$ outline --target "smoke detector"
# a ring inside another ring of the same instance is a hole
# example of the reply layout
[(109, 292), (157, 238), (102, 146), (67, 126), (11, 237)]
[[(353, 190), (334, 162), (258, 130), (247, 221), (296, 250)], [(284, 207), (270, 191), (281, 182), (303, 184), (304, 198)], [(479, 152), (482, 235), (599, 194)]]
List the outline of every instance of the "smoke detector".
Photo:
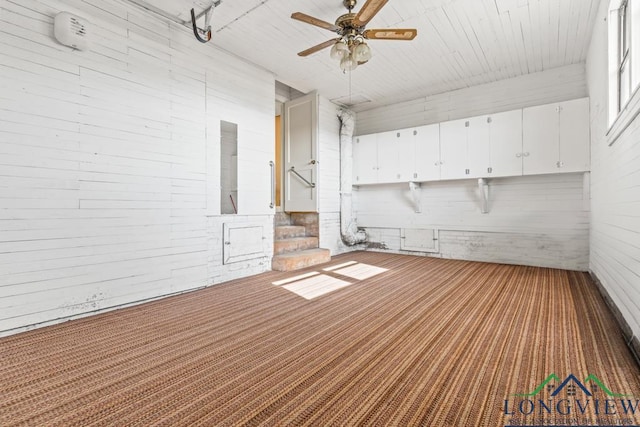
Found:
[(82, 51), (88, 50), (90, 45), (89, 34), (89, 22), (85, 19), (67, 12), (62, 12), (57, 14), (54, 20), (54, 35), (57, 41), (62, 44)]

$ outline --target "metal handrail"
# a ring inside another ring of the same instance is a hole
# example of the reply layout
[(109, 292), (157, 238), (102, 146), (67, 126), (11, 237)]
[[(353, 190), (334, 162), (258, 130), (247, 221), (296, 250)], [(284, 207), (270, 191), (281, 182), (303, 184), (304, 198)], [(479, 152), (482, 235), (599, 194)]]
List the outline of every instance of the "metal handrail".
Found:
[(309, 181), (301, 175), (295, 170), (294, 166), (290, 166), (292, 167), (287, 171), (292, 172), (297, 176), (309, 186), (312, 188), (315, 188), (316, 184), (312, 182)]
[(273, 161), (270, 161), (269, 163), (271, 170), (271, 202), (269, 206), (270, 208), (274, 208), (275, 204), (275, 165)]

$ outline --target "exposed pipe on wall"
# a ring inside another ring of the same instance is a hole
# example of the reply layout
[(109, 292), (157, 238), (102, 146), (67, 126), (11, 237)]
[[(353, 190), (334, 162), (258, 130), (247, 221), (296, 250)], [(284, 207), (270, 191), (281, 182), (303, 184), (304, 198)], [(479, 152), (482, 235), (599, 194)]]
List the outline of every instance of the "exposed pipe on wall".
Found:
[(348, 246), (352, 246), (367, 241), (367, 235), (363, 230), (359, 230), (352, 214), (352, 185), (353, 151), (353, 136), (355, 125), (355, 118), (353, 112), (343, 109), (338, 112), (338, 117), (341, 123), (340, 130), (340, 157), (341, 161), (340, 174), (340, 207), (341, 237), (344, 243)]

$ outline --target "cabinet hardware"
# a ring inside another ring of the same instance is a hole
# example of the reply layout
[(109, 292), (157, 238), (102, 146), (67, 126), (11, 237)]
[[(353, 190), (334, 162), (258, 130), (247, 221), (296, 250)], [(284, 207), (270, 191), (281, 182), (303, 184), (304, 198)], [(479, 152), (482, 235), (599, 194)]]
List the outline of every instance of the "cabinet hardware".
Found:
[(492, 167), (488, 167), (487, 170), (488, 173), (492, 173)]
[(414, 178), (417, 178), (418, 176), (417, 172), (416, 174), (415, 172), (413, 175)]
[(470, 169), (465, 169), (465, 174), (468, 174), (466, 175), (470, 174)]
[(492, 118), (490, 117), (487, 118), (487, 123), (491, 123), (492, 122)]
[(564, 162), (560, 161), (559, 160), (556, 164), (558, 168), (560, 168), (564, 166)]
[(413, 133), (414, 136), (418, 135), (417, 134), (417, 130), (414, 130)]
[(359, 143), (360, 141), (360, 139), (358, 138), (356, 138), (356, 143)]
[(523, 153), (524, 158), (525, 157), (527, 157), (531, 154), (528, 152), (527, 152)]
[(516, 157), (518, 158), (521, 158), (523, 153), (516, 153)]
[(465, 127), (469, 127), (470, 126), (470, 122), (468, 121), (465, 122)]
[(309, 163), (312, 165), (316, 164), (317, 162), (317, 161), (312, 159)]
[(400, 133), (398, 131), (397, 135), (398, 139), (400, 137)]
[(228, 241), (225, 241), (224, 243), (225, 245), (229, 245), (232, 244)]

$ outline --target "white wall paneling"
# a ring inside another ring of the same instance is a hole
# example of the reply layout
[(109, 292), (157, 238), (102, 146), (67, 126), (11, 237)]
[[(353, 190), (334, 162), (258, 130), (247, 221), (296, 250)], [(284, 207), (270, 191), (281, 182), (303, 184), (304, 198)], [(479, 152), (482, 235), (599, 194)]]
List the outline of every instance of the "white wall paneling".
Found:
[(600, 5), (587, 61), (588, 82), (590, 94), (591, 134), (591, 204), (592, 208), (590, 242), (591, 249), (590, 268), (600, 281), (626, 321), (637, 341), (640, 336), (640, 183), (640, 145), (638, 141), (640, 133), (640, 118), (634, 119), (615, 141), (607, 138), (608, 122), (607, 114), (608, 96), (607, 45), (607, 21), (608, 2), (603, 1)]
[[(171, 294), (270, 269), (268, 263), (258, 260), (222, 265), (222, 221), (272, 224), (268, 161), (273, 159), (273, 107), (275, 88), (273, 75), (214, 47), (197, 43), (188, 29), (151, 16), (126, 2), (116, 0), (96, 1), (21, 0), (0, 2), (0, 175), (0, 333), (12, 333), (23, 328)], [(238, 124), (238, 182), (240, 215), (232, 219), (220, 215), (220, 119)], [(82, 53), (58, 44), (51, 36), (54, 16), (64, 9), (89, 20), (95, 37), (91, 50)]]
[(532, 265), (581, 270), (587, 270), (589, 253), (589, 212), (584, 203), (583, 173), (498, 178), (490, 179), (490, 210), (488, 214), (481, 214), (481, 199), (476, 179), (422, 183), (420, 207), (421, 213), (415, 212), (409, 188), (401, 184), (393, 184), (358, 187), (356, 213), (359, 227), (364, 227), (370, 237), (369, 249), (402, 252), (401, 229), (439, 229), (439, 253), (430, 255), (450, 258)]
[(485, 84), (480, 84), (457, 90), (445, 92), (425, 97), (359, 112), (357, 116), (356, 135), (368, 134), (396, 129), (400, 129), (506, 111), (554, 102), (558, 102), (587, 96), (586, 76), (584, 63), (555, 68)]

